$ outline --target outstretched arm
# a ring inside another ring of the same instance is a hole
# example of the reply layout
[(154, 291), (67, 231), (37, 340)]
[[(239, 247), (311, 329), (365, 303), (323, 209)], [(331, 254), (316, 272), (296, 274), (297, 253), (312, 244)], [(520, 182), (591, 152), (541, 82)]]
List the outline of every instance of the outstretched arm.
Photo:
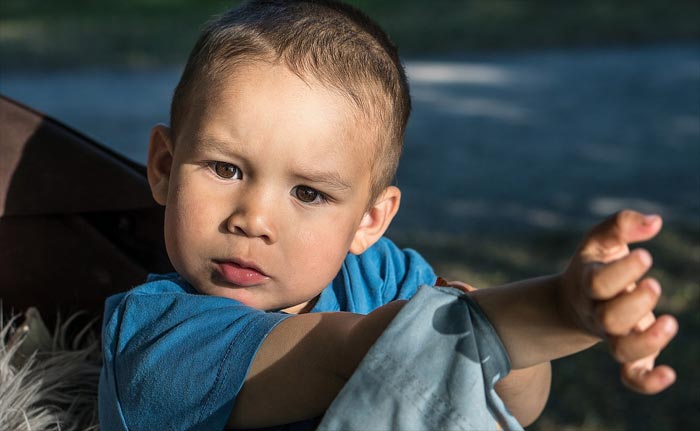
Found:
[(668, 387), (676, 379), (673, 370), (666, 366), (654, 366), (654, 359), (677, 332), (677, 322), (671, 315), (654, 319), (653, 311), (661, 291), (658, 281), (643, 276), (651, 266), (651, 254), (641, 249), (630, 252), (627, 244), (652, 239), (661, 229), (661, 219), (657, 216), (646, 216), (630, 211), (623, 211), (610, 218), (593, 229), (580, 247), (564, 273), (556, 275), (473, 292), (472, 296), (484, 310), (504, 343), (514, 368), (523, 368), (571, 354), (584, 349), (602, 340), (607, 342), (613, 355), (622, 365), (622, 379), (628, 386), (642, 393), (656, 393)]
[(654, 366), (654, 359), (677, 332), (677, 323), (671, 315), (655, 318), (653, 311), (660, 294), (660, 287), (657, 281), (643, 276), (651, 266), (651, 256), (644, 250), (629, 251), (628, 243), (648, 240), (658, 233), (662, 225), (660, 217), (643, 215), (630, 211), (622, 211), (594, 228), (580, 247), (564, 273), (471, 293), (482, 307), (502, 339), (511, 359), (514, 371), (496, 385), (497, 392), (522, 425), (527, 425), (538, 417), (545, 405), (549, 392), (551, 375), (548, 361), (580, 351), (602, 340), (607, 342), (615, 359), (622, 363), (621, 378), (626, 385), (638, 392), (652, 394), (663, 390), (675, 381), (675, 372), (668, 366)]
[[(622, 378), (632, 388), (645, 393), (659, 392), (675, 380), (673, 370), (665, 366), (654, 367), (654, 358), (676, 333), (677, 323), (671, 315), (655, 319), (652, 313), (660, 292), (656, 280), (642, 277), (652, 264), (649, 254), (644, 250), (630, 253), (627, 244), (650, 239), (660, 230), (661, 218), (645, 218), (638, 213), (622, 212), (595, 228), (581, 246), (564, 273), (477, 291), (470, 294), (484, 311), (501, 338), (515, 369), (526, 369), (500, 385), (504, 400), (521, 421), (527, 423), (540, 414), (542, 404), (532, 403), (534, 386), (528, 387), (527, 381), (546, 382), (538, 388), (548, 392), (548, 361), (580, 351), (604, 339), (608, 342), (615, 358), (622, 363)], [(386, 305), (365, 316), (349, 313), (323, 313), (294, 316), (280, 323), (268, 336), (257, 353), (229, 420), (229, 427), (250, 428), (291, 422), (321, 415), (333, 400), (369, 349), (405, 303), (398, 301)]]

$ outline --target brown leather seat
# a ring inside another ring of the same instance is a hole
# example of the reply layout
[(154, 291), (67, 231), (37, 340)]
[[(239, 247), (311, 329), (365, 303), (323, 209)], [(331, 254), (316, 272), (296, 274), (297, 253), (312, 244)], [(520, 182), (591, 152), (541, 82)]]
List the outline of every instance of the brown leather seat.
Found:
[(58, 310), (64, 316), (79, 310), (86, 310), (92, 314), (101, 314), (105, 297), (115, 292), (126, 290), (142, 282), (148, 272), (171, 271), (163, 243), (163, 210), (151, 198), (144, 167), (125, 158), (61, 123), (0, 95), (0, 296), (4, 313), (19, 312), (30, 306), (37, 307), (48, 324), (52, 323)]

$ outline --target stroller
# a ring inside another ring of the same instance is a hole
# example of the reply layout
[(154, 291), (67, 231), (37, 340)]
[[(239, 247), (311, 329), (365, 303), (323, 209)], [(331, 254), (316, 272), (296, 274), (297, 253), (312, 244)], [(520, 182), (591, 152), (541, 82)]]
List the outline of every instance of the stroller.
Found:
[(0, 304), (0, 429), (59, 429), (93, 429), (97, 427), (95, 403), (100, 364), (99, 345), (99, 322), (106, 297), (142, 283), (149, 272), (172, 272), (166, 253), (163, 238), (163, 210), (151, 197), (144, 166), (133, 162), (53, 119), (0, 95)]
[(144, 167), (125, 158), (76, 131), (10, 99), (0, 96), (0, 293), (4, 312), (20, 311), (33, 306), (49, 321), (59, 312), (69, 314), (80, 310), (94, 314), (100, 314), (105, 297), (141, 283), (148, 272), (164, 272), (170, 269), (164, 246), (162, 230), (163, 211), (151, 198)]

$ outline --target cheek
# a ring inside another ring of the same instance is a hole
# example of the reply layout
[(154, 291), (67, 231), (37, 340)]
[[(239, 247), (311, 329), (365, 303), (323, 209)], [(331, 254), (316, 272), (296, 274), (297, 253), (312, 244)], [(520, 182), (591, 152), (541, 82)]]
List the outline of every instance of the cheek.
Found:
[(353, 224), (341, 218), (334, 218), (328, 223), (318, 223), (311, 229), (298, 229), (294, 239), (296, 260), (304, 267), (309, 268), (308, 272), (317, 274), (333, 272), (333, 276), (346, 256), (355, 231)]
[(171, 195), (172, 199), (168, 200), (165, 217), (165, 236), (168, 253), (175, 266), (182, 265), (195, 257), (211, 240), (212, 234), (217, 232), (222, 221), (213, 212), (214, 206), (206, 204), (212, 201), (196, 191), (184, 188)]
[(186, 261), (186, 257), (181, 254), (182, 237), (179, 231), (179, 225), (177, 218), (176, 211), (173, 211), (174, 207), (168, 204), (165, 211), (165, 217), (164, 236), (167, 254), (172, 264), (177, 272), (182, 274), (184, 269), (184, 262)]
[(223, 193), (216, 194), (215, 189), (208, 185), (206, 180), (201, 178), (200, 174), (189, 173), (189, 179), (178, 184), (177, 190), (173, 195), (173, 199), (167, 203), (174, 208), (172, 221), (183, 235), (190, 235), (194, 236), (205, 235), (209, 231), (218, 229), (219, 224), (225, 220), (227, 210), (225, 202), (231, 198)]

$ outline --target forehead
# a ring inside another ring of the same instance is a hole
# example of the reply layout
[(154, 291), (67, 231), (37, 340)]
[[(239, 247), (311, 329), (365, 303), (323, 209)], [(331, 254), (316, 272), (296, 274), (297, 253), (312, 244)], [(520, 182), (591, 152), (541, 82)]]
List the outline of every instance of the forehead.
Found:
[(365, 154), (378, 145), (377, 123), (367, 108), (359, 105), (356, 98), (336, 87), (327, 85), (312, 77), (300, 76), (281, 64), (262, 61), (248, 61), (228, 68), (200, 82), (190, 98), (190, 107), (183, 119), (183, 126), (190, 131), (198, 131), (214, 122), (225, 123), (249, 133), (274, 135), (280, 139), (286, 134), (291, 138), (297, 136), (305, 137), (310, 142), (321, 140), (335, 142), (350, 150)]

